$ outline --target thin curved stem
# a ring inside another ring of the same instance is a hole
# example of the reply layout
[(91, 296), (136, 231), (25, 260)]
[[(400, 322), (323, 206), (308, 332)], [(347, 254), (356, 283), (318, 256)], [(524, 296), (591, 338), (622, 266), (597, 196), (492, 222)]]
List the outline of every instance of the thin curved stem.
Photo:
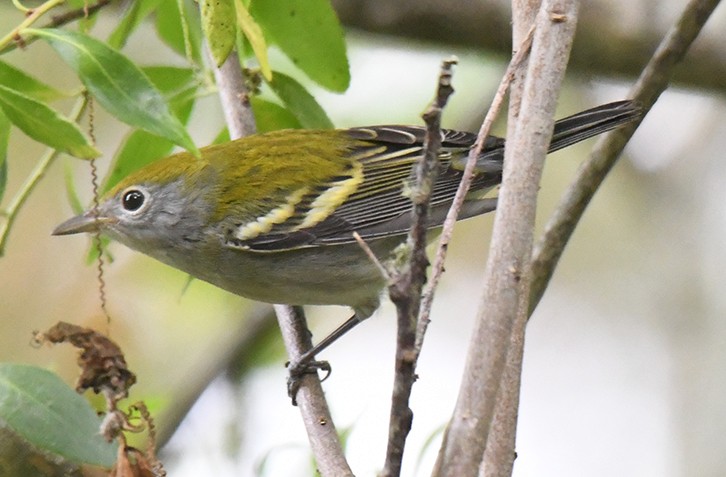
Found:
[[(42, 157), (36, 166), (27, 178), (10, 203), (3, 213), (5, 219), (0, 226), (0, 257), (4, 255), (4, 251), (9, 235), (11, 229), (20, 211), (32, 192), (44, 176), (48, 169), (60, 154), (59, 150), (49, 149)], [(83, 113), (88, 103), (87, 99), (84, 97), (77, 102), (69, 116), (73, 121), (77, 121)]]

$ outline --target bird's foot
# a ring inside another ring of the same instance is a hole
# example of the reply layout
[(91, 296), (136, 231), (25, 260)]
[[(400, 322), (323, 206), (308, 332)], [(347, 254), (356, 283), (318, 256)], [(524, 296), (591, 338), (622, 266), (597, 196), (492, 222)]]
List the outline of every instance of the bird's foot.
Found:
[(325, 381), (330, 375), (332, 369), (328, 361), (305, 360), (304, 358), (294, 364), (289, 362), (285, 364), (288, 368), (288, 376), (287, 383), (288, 395), (291, 399), (294, 406), (297, 405), (296, 395), (300, 387), (300, 381), (305, 375), (316, 374), (320, 370), (326, 373), (320, 382)]

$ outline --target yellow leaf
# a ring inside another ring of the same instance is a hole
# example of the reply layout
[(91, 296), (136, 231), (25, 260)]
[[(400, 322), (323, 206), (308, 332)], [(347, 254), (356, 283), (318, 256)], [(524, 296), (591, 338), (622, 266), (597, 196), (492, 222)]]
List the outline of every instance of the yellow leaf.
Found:
[(272, 77), (272, 73), (267, 54), (267, 45), (262, 30), (257, 22), (253, 18), (241, 0), (236, 0), (236, 4), (237, 22), (242, 32), (250, 43), (260, 66), (262, 74), (267, 81), (271, 81)]

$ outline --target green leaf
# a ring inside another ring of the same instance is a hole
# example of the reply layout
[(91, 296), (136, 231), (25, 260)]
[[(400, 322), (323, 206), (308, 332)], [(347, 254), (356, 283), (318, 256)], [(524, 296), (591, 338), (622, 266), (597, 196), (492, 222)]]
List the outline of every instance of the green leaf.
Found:
[(24, 94), (40, 101), (51, 101), (70, 96), (69, 94), (60, 91), (42, 82), (9, 64), (4, 62), (0, 61), (0, 84), (14, 89)]
[(212, 143), (213, 144), (221, 144), (225, 142), (227, 142), (231, 140), (228, 128), (225, 126), (215, 137)]
[(114, 48), (121, 49), (125, 44), (131, 34), (142, 22), (157, 7), (161, 0), (136, 0), (129, 3), (122, 17), (108, 39), (108, 45)]
[(116, 445), (105, 442), (99, 434), (99, 427), (101, 420), (85, 400), (54, 374), (46, 370), (31, 366), (5, 363), (0, 365), (0, 426), (8, 427), (37, 448), (53, 453), (75, 462), (97, 465), (108, 468), (112, 466), (116, 457)]
[(329, 0), (307, 0), (303, 2), (299, 0), (251, 1), (251, 14), (262, 27), (267, 38), (273, 40), (290, 59), (315, 82), (332, 91), (341, 92), (346, 90), (350, 82), (350, 75), (343, 31)]
[(287, 109), (275, 103), (256, 97), (250, 99), (258, 131), (259, 133), (282, 129), (298, 129), (303, 127), (296, 117)]
[(222, 65), (234, 47), (236, 38), (235, 9), (234, 0), (199, 0), (201, 13), (201, 20), (202, 30), (206, 38), (212, 56), (215, 62), (218, 67)]
[(269, 82), (272, 78), (272, 72), (267, 53), (267, 43), (261, 28), (250, 14), (248, 9), (241, 0), (236, 0), (237, 23), (252, 49), (259, 64), (263, 77)]
[(7, 183), (7, 158), (9, 134), (11, 123), (4, 113), (0, 109), (0, 202), (2, 202)]
[(144, 131), (134, 131), (125, 138), (122, 146), (114, 157), (113, 164), (102, 186), (101, 193), (104, 194), (129, 174), (169, 154), (173, 148), (173, 144), (169, 141)]
[[(183, 56), (193, 63), (201, 64), (201, 27), (198, 23), (198, 18), (195, 9), (189, 0), (162, 0), (157, 9), (156, 16), (156, 28), (160, 38), (175, 51)], [(187, 40), (191, 51), (187, 53)], [(185, 29), (188, 35), (185, 41)], [(180, 2), (182, 6), (182, 12), (179, 8)]]
[(282, 100), (289, 110), (299, 121), (304, 128), (333, 128), (333, 124), (325, 112), (312, 95), (299, 83), (291, 77), (279, 72), (274, 72), (272, 81), (268, 83), (277, 96)]
[[(123, 145), (119, 148), (101, 188), (102, 194), (109, 190), (130, 173), (137, 170), (154, 161), (169, 154), (173, 147), (173, 143), (163, 138), (137, 129), (125, 137)], [(192, 94), (197, 90), (194, 73), (191, 69), (170, 67), (151, 67), (144, 70), (155, 85), (165, 93), (173, 94), (174, 98), (170, 104), (176, 115), (184, 125), (190, 117), (196, 96)]]
[(187, 68), (166, 66), (152, 66), (143, 68), (144, 73), (154, 85), (158, 89), (162, 92), (173, 109), (173, 103), (179, 100), (179, 97), (187, 94), (191, 88), (195, 93), (200, 85), (197, 81), (195, 73), (191, 68)]
[(179, 145), (198, 156), (199, 152), (185, 128), (173, 115), (161, 94), (137, 66), (122, 54), (103, 43), (87, 35), (70, 31), (51, 29), (28, 29), (27, 32), (37, 35), (47, 41), (74, 70), (86, 87), (106, 110), (120, 120), (128, 124), (162, 136)]
[(30, 137), (53, 148), (80, 158), (88, 159), (97, 157), (101, 154), (92, 144), (90, 140), (75, 123), (62, 116), (57, 112), (45, 104), (10, 88), (0, 85), (0, 107), (11, 122)]

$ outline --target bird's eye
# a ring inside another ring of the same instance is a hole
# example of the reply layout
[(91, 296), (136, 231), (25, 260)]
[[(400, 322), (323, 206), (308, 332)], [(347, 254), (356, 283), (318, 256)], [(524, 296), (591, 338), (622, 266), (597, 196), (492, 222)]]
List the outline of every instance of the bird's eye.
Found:
[(132, 189), (127, 191), (123, 194), (122, 201), (122, 205), (125, 210), (132, 212), (139, 210), (143, 205), (146, 198), (144, 193), (136, 189)]

